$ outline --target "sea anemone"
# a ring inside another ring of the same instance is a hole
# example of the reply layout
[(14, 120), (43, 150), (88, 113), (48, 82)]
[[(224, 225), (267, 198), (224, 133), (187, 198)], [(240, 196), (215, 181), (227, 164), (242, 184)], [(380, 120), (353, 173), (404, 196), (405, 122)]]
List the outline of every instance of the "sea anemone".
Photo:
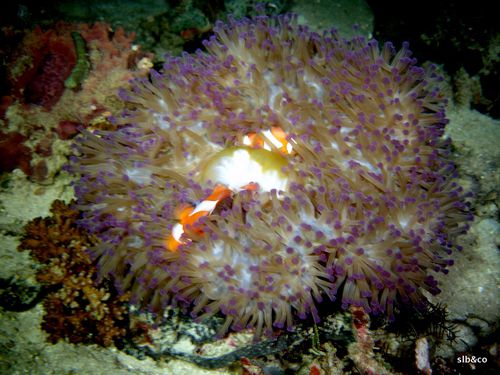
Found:
[(454, 165), (447, 159), (449, 142), (442, 139), (445, 123), (445, 100), (439, 88), (442, 80), (435, 66), (418, 67), (406, 44), (398, 52), (389, 42), (380, 47), (377, 42), (360, 37), (344, 40), (333, 30), (319, 35), (298, 24), (295, 16), (288, 15), (269, 18), (264, 16), (215, 24), (214, 34), (204, 45), (207, 51), (167, 58), (161, 72), (152, 71), (149, 78), (134, 80), (131, 90), (119, 93), (130, 108), (116, 120), (118, 131), (84, 131), (77, 141), (78, 157), (73, 158), (72, 170), (82, 176), (75, 189), (83, 216), (79, 223), (100, 238), (100, 244), (90, 250), (97, 259), (101, 277), (112, 277), (119, 291), (131, 291), (133, 303), (159, 313), (166, 305), (181, 306), (199, 320), (221, 313), (225, 320), (218, 333), (253, 327), (256, 337), (273, 334), (276, 329), (293, 329), (297, 317), (320, 319), (316, 305), (325, 298), (341, 301), (342, 309), (352, 305), (371, 313), (385, 312), (392, 319), (396, 302), (420, 306), (424, 300), (422, 289), (436, 294), (439, 290), (431, 271), (447, 272), (455, 236), (465, 230), (468, 216), (461, 188), (452, 180), (456, 174)]

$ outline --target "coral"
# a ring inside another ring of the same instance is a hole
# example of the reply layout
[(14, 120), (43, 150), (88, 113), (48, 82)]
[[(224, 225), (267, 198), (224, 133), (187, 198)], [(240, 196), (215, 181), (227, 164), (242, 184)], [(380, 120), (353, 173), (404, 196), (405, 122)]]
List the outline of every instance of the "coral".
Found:
[(0, 172), (9, 172), (16, 168), (20, 168), (26, 175), (31, 175), (32, 169), (30, 165), (31, 159), (31, 152), (29, 148), (22, 143), (27, 139), (24, 136), (16, 132), (4, 133), (0, 130)]
[[(126, 86), (128, 80), (135, 76), (144, 75), (144, 70), (139, 65), (140, 60), (146, 57), (139, 48), (132, 45), (134, 35), (125, 33), (121, 28), (113, 31), (107, 23), (97, 23), (93, 25), (59, 22), (43, 31), (38, 26), (31, 30), (25, 30), (16, 48), (12, 47), (6, 65), (9, 87), (5, 87), (6, 94), (2, 99), (1, 113), (5, 112), (4, 117), (6, 127), (24, 136), (26, 140), (23, 155), (31, 156), (33, 152), (45, 156), (52, 154), (50, 150), (56, 134), (63, 140), (71, 139), (78, 131), (78, 126), (84, 127), (92, 124), (98, 118), (122, 111), (123, 103), (116, 98), (118, 87)], [(54, 155), (57, 161), (49, 164), (47, 173), (39, 173), (37, 181), (51, 181), (50, 177), (58, 173), (63, 159)], [(25, 157), (22, 167), (25, 172), (36, 167)], [(51, 81), (50, 87), (46, 87), (47, 80)], [(64, 52), (65, 60), (58, 54)], [(33, 164), (39, 163), (34, 157)], [(41, 171), (42, 164), (36, 170)]]
[(113, 279), (119, 292), (131, 291), (131, 303), (159, 312), (167, 305), (180, 305), (200, 321), (219, 312), (226, 317), (218, 333), (253, 328), (256, 337), (278, 333), (282, 329), (292, 330), (297, 318), (320, 320), (316, 306), (326, 298), (339, 300), (342, 308), (354, 307), (370, 314), (384, 313), (392, 319), (396, 304), (407, 304), (418, 307), (426, 304), (422, 290), (435, 294), (440, 291), (430, 271), (447, 273), (455, 237), (466, 229), (470, 218), (462, 189), (453, 180), (457, 173), (448, 158), (449, 142), (441, 138), (446, 121), (444, 110), (446, 100), (439, 89), (442, 79), (435, 66), (418, 67), (406, 44), (398, 52), (390, 42), (382, 46), (361, 37), (345, 40), (332, 30), (320, 36), (297, 24), (295, 16), (261, 17), (215, 25), (215, 35), (204, 44), (208, 52), (167, 59), (162, 72), (152, 71), (150, 79), (137, 79), (130, 90), (120, 92), (130, 109), (115, 120), (117, 131), (85, 131), (77, 141), (77, 155), (72, 159), (71, 170), (82, 177), (75, 187), (79, 208), (85, 212), (79, 224), (103, 241), (92, 249), (101, 277)]
[(0, 104), (0, 119), (3, 119), (7, 110), (8, 107), (12, 104), (13, 100), (14, 99), (10, 96), (6, 95), (4, 96), (2, 96)]
[(419, 338), (416, 342), (415, 355), (415, 365), (418, 370), (423, 374), (429, 375), (433, 373), (432, 372), (430, 363), (429, 358), (429, 344), (426, 338)]
[[(117, 79), (117, 74), (121, 75), (119, 81), (122, 86), (128, 79), (132, 78), (132, 73), (128, 68), (133, 68), (142, 56), (138, 50), (134, 50), (131, 43), (134, 38), (134, 34), (126, 34), (123, 29), (119, 28), (112, 33), (110, 27), (105, 23), (96, 23), (92, 25), (59, 22), (44, 32), (39, 26), (26, 33), (21, 43), (14, 52), (8, 67), (8, 75), (14, 96), (26, 103), (40, 104), (49, 110), (57, 103), (67, 87), (80, 92), (79, 99), (83, 99), (92, 94), (103, 94), (114, 95), (115, 85), (108, 87), (112, 81), (107, 76)], [(79, 114), (80, 118), (84, 116), (83, 112)], [(92, 104), (96, 105), (95, 98)]]
[(357, 369), (364, 374), (389, 374), (393, 373), (387, 369), (387, 365), (379, 360), (374, 353), (374, 344), (372, 335), (369, 329), (370, 318), (362, 309), (355, 307), (351, 308), (353, 315), (353, 324), (355, 335), (355, 341), (348, 346), (349, 358), (354, 362)]
[(32, 167), (31, 169), (32, 171), (30, 177), (31, 180), (40, 184), (49, 184), (50, 180), (48, 179), (49, 175), (49, 169), (47, 163), (44, 159), (41, 159), (36, 162), (32, 163)]
[(75, 136), (78, 132), (78, 126), (81, 125), (77, 122), (68, 120), (64, 120), (60, 122), (59, 123), (56, 129), (56, 133), (57, 133), (60, 139), (66, 140), (71, 138)]
[[(112, 32), (109, 26), (105, 23), (96, 23), (92, 26), (84, 24), (80, 25), (78, 29), (80, 34), (86, 42), (86, 46), (92, 68), (92, 72), (82, 84), (82, 89), (89, 93), (93, 92), (106, 93), (110, 96), (114, 95), (120, 83), (122, 84), (133, 77), (134, 75), (131, 69), (135, 68), (137, 63), (141, 57), (138, 47), (132, 45), (135, 35), (132, 33), (128, 34), (122, 28), (118, 28)], [(108, 87), (111, 83), (109, 77), (110, 74), (115, 75), (121, 75), (120, 79), (113, 83), (112, 87)]]
[(126, 335), (128, 294), (118, 296), (115, 290), (106, 283), (97, 281), (95, 267), (85, 249), (94, 244), (93, 238), (75, 224), (79, 213), (61, 201), (56, 200), (51, 207), (52, 216), (47, 218), (37, 218), (27, 224), (25, 234), (19, 246), (19, 250), (29, 250), (34, 258), (43, 264), (37, 274), (37, 280), (51, 291), (44, 301), (45, 313), (43, 319), (42, 328), (48, 333), (50, 341), (54, 343), (64, 338), (73, 343), (97, 343), (108, 347), (118, 342)]
[(50, 110), (57, 102), (65, 90), (64, 82), (70, 74), (76, 62), (76, 56), (73, 42), (66, 32), (58, 33), (54, 28), (44, 32), (40, 27), (36, 27), (33, 32), (27, 35), (18, 51), (18, 55), (14, 57), (9, 76), (14, 94), (24, 102), (43, 106), (46, 110)]

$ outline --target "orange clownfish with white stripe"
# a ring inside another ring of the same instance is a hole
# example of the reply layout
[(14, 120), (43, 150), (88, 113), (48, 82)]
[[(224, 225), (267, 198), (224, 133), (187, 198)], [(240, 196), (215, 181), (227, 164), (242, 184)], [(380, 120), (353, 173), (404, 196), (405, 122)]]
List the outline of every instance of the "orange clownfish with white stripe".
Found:
[(269, 130), (267, 130), (260, 133), (249, 133), (243, 137), (243, 144), (249, 146), (263, 149), (272, 151), (272, 146), (279, 150), (283, 154), (291, 154), (293, 150), (292, 143), (287, 140), (287, 135), (281, 127), (274, 126)]
[[(185, 244), (186, 240), (182, 238), (183, 234), (187, 234), (192, 233), (200, 235), (204, 234), (202, 227), (199, 222), (200, 218), (210, 215), (221, 201), (229, 197), (233, 194), (232, 190), (222, 185), (217, 185), (209, 196), (195, 206), (187, 204), (177, 208), (176, 215), (178, 222), (174, 226), (170, 235), (165, 241), (165, 248), (173, 252), (176, 252), (181, 244)], [(258, 184), (250, 183), (241, 188), (241, 190), (250, 190), (254, 191), (258, 189)]]

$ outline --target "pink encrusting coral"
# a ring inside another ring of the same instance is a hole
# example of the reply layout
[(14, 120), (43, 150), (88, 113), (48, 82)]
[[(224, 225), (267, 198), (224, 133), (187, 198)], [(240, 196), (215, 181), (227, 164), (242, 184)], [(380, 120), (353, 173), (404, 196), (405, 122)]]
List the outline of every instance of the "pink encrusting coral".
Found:
[[(150, 79), (135, 80), (132, 91), (120, 93), (132, 108), (117, 120), (118, 131), (84, 132), (77, 142), (78, 156), (73, 159), (72, 169), (82, 177), (75, 187), (83, 217), (80, 224), (98, 235), (102, 242), (92, 250), (99, 263), (101, 277), (111, 277), (120, 291), (132, 290), (132, 302), (159, 312), (165, 305), (180, 305), (200, 320), (221, 312), (226, 319), (219, 332), (255, 328), (255, 335), (272, 334), (274, 328), (292, 329), (296, 318), (319, 317), (315, 306), (325, 298), (341, 300), (343, 308), (353, 305), (372, 313), (385, 312), (392, 317), (394, 303), (423, 304), (422, 290), (440, 292), (430, 271), (448, 272), (454, 237), (465, 230), (469, 219), (462, 189), (453, 180), (457, 172), (447, 157), (449, 143), (441, 139), (446, 121), (444, 111), (445, 100), (439, 89), (441, 79), (434, 66), (419, 68), (405, 44), (398, 52), (389, 42), (382, 46), (360, 37), (345, 41), (333, 30), (320, 36), (297, 24), (294, 15), (274, 18), (260, 17), (215, 25), (215, 35), (205, 43), (207, 52), (168, 58), (161, 73), (152, 71)], [(211, 198), (216, 190), (225, 192), (219, 199)]]

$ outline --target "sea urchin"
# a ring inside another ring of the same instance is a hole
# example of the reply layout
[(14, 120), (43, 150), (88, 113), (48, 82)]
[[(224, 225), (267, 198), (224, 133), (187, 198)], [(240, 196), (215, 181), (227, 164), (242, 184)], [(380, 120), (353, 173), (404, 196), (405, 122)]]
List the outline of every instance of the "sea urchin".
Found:
[(429, 270), (446, 272), (455, 236), (463, 230), (468, 217), (461, 190), (452, 180), (456, 170), (447, 158), (448, 143), (441, 139), (446, 121), (444, 111), (445, 100), (438, 87), (442, 79), (432, 65), (425, 69), (417, 66), (406, 44), (397, 52), (389, 42), (380, 47), (376, 41), (358, 37), (345, 41), (333, 30), (320, 36), (297, 24), (295, 16), (286, 15), (272, 18), (264, 17), (216, 24), (215, 35), (205, 42), (206, 51), (167, 60), (161, 72), (152, 71), (149, 78), (133, 81), (132, 90), (119, 94), (132, 108), (117, 119), (117, 131), (85, 131), (77, 142), (78, 157), (73, 158), (72, 169), (82, 177), (75, 187), (79, 207), (84, 213), (80, 224), (101, 238), (100, 244), (93, 249), (102, 277), (111, 277), (120, 291), (131, 290), (133, 303), (159, 311), (167, 305), (181, 305), (201, 320), (220, 312), (226, 317), (220, 332), (254, 327), (256, 337), (273, 332), (273, 327), (292, 329), (295, 317), (319, 319), (315, 305), (325, 297), (341, 300), (344, 308), (352, 304), (372, 313), (385, 312), (392, 317), (394, 302), (419, 304), (423, 301), (422, 288), (436, 294), (438, 288)]

